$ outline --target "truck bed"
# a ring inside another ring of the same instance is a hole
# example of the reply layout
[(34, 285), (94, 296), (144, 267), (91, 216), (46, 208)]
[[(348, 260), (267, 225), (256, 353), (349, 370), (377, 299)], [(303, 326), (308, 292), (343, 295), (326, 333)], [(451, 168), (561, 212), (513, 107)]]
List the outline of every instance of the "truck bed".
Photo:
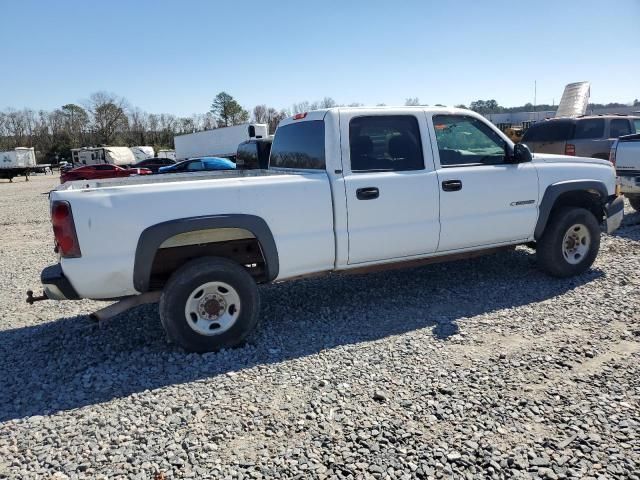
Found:
[(163, 174), (134, 176), (122, 178), (103, 179), (91, 180), (80, 180), (68, 182), (59, 186), (56, 190), (77, 190), (89, 188), (94, 189), (118, 187), (124, 187), (144, 185), (154, 185), (166, 183), (200, 181), (205, 180), (243, 178), (285, 175), (285, 173), (272, 170), (227, 170), (225, 171), (217, 171)]

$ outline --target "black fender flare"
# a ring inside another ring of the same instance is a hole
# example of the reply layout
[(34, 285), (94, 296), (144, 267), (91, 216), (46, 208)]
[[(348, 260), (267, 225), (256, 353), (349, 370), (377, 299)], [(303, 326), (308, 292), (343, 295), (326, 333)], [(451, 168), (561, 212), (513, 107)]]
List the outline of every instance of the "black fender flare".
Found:
[(589, 193), (598, 195), (603, 206), (604, 206), (609, 196), (607, 188), (603, 182), (594, 180), (571, 180), (556, 183), (549, 185), (545, 191), (539, 206), (539, 214), (534, 233), (535, 240), (539, 240), (545, 229), (551, 212), (558, 198), (563, 194), (573, 191), (585, 191)]
[(133, 276), (134, 289), (142, 293), (147, 292), (149, 288), (152, 267), (155, 256), (160, 246), (165, 240), (182, 233), (219, 228), (237, 228), (246, 230), (252, 233), (258, 241), (266, 262), (267, 280), (271, 281), (276, 278), (279, 272), (279, 259), (277, 249), (273, 235), (266, 222), (258, 216), (243, 214), (227, 214), (219, 215), (191, 217), (167, 221), (146, 228), (140, 235), (136, 249)]

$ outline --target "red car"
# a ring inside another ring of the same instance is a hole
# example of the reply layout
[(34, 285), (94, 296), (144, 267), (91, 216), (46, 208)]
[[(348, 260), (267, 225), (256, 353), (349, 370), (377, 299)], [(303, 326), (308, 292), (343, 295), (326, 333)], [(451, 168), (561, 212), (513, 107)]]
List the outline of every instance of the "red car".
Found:
[(62, 173), (60, 177), (61, 184), (62, 183), (75, 180), (86, 180), (110, 178), (123, 177), (127, 177), (133, 175), (143, 175), (152, 174), (151, 170), (143, 168), (124, 168), (110, 164), (97, 164), (79, 167)]

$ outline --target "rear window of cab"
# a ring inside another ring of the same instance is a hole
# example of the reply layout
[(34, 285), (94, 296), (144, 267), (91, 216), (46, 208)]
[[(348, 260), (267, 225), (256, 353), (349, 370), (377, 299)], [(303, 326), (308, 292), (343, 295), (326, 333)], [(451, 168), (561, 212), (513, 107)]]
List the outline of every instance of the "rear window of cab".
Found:
[(271, 148), (269, 166), (279, 168), (304, 169), (325, 169), (325, 136), (323, 120), (309, 120), (285, 125), (278, 128)]

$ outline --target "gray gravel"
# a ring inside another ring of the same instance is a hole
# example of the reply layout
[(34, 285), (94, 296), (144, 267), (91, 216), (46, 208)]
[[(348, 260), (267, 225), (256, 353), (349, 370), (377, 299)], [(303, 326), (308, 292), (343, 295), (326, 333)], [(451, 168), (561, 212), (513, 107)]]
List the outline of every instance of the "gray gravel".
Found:
[(86, 315), (105, 304), (97, 302), (41, 302), (31, 307), (24, 303), (24, 291), (38, 286), (39, 270), (54, 261), (45, 192), (55, 184), (51, 177), (33, 177), (33, 181), (0, 184), (0, 478), (51, 479), (96, 478), (170, 479), (179, 478), (332, 478), (373, 479), (449, 478), (640, 479), (640, 216), (628, 210), (625, 226), (616, 235), (603, 237), (601, 253), (593, 269), (577, 279), (551, 279), (536, 271), (534, 253), (526, 248), (474, 260), (364, 276), (336, 276), (260, 288), (263, 297), (262, 328), (247, 347), (215, 354), (186, 354), (165, 342), (155, 306), (139, 307), (99, 328)]

